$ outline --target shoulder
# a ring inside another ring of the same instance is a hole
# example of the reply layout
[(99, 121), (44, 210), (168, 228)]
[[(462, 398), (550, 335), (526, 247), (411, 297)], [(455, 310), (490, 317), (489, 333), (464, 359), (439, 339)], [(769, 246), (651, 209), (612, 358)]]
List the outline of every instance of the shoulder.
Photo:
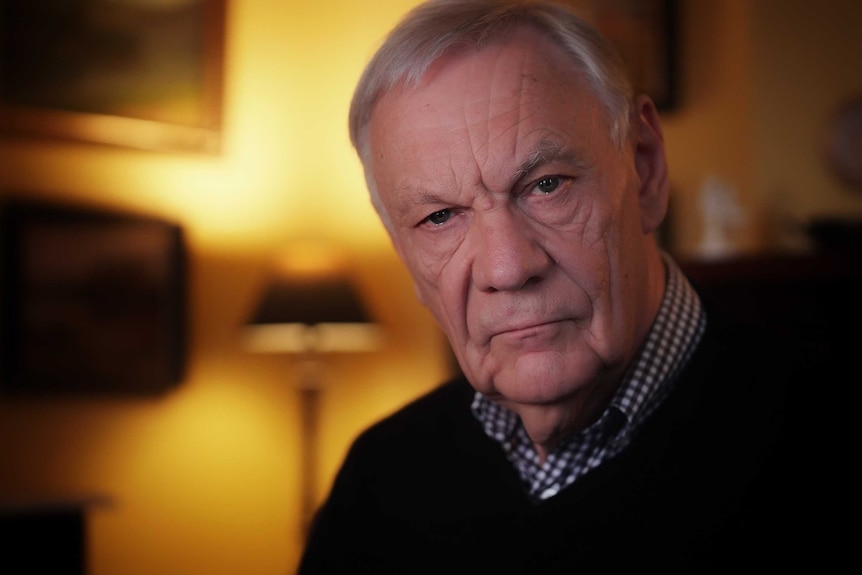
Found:
[[(761, 322), (746, 321), (713, 312), (708, 318), (702, 356), (708, 360), (709, 369), (726, 377), (725, 386), (737, 380), (748, 389), (782, 397), (788, 409), (808, 411), (813, 417), (823, 415), (823, 410), (839, 409), (841, 388), (836, 386), (849, 372), (847, 358), (819, 338), (802, 330), (791, 330)], [(788, 315), (794, 310), (788, 309)]]
[[(835, 383), (829, 358), (803, 339), (763, 324), (745, 321), (707, 309), (707, 324), (705, 332), (666, 400), (646, 424), (643, 435), (655, 439), (651, 448), (667, 453), (669, 458), (690, 466), (704, 477), (725, 477), (727, 484), (736, 480), (746, 481), (755, 470), (767, 466), (793, 478), (802, 477), (798, 468), (801, 455), (826, 454), (840, 435), (833, 417), (835, 398), (829, 390)], [(781, 485), (790, 485), (790, 480), (784, 479)]]
[(488, 491), (487, 498), (499, 490), (519, 490), (518, 478), (497, 444), (487, 436), (469, 408), (475, 391), (465, 379), (458, 378), (435, 389), (374, 424), (360, 434), (352, 444), (337, 475), (330, 495), (333, 500), (356, 499), (355, 504), (375, 506), (374, 513), (400, 515), (406, 507), (416, 510), (418, 505), (429, 513), (437, 513), (443, 508), (455, 510), (460, 506), (475, 505), (483, 498), (463, 488), (465, 477), (484, 482), (494, 481), (501, 486)]
[[(706, 329), (678, 383), (681, 393), (699, 404), (701, 412), (705, 410), (724, 420), (731, 414), (741, 423), (748, 420), (759, 421), (765, 426), (795, 424), (804, 416), (801, 411), (811, 411), (812, 416), (820, 414), (826, 402), (832, 399), (821, 384), (818, 390), (811, 384), (831, 380), (838, 368), (838, 364), (825, 349), (802, 336), (775, 328), (766, 324), (739, 319), (707, 308)], [(722, 425), (726, 433), (727, 425)]]
[(470, 411), (470, 407), (474, 393), (473, 389), (465, 379), (458, 378), (443, 384), (410, 402), (393, 413), (372, 425), (361, 433), (355, 443), (364, 446), (372, 444), (385, 443), (389, 447), (396, 447), (398, 443), (407, 442), (414, 444), (418, 441), (425, 442), (432, 438), (439, 438), (453, 433), (453, 427), (463, 428), (473, 426), (475, 422)]
[(697, 440), (697, 449), (706, 448), (711, 457), (721, 456), (736, 467), (752, 469), (771, 466), (778, 478), (769, 491), (799, 498), (799, 493), (845, 493), (846, 455), (852, 448), (848, 439), (854, 435), (850, 427), (855, 418), (851, 412), (850, 383), (846, 361), (812, 338), (765, 324), (741, 320), (714, 312), (708, 319), (704, 336), (678, 383), (674, 412), (695, 434), (679, 434), (684, 442)]
[(803, 333), (792, 332), (761, 322), (747, 320), (707, 307), (707, 320), (704, 335), (692, 357), (690, 371), (695, 370), (702, 379), (712, 379), (723, 378), (723, 384), (727, 390), (733, 389), (733, 382), (746, 386), (755, 386), (759, 389), (778, 391), (794, 394), (801, 391), (797, 386), (814, 378), (822, 378), (839, 371), (839, 361), (829, 349), (813, 338), (809, 338)]
[[(438, 489), (444, 486), (456, 491), (464, 476), (484, 476), (490, 473), (504, 473), (509, 466), (498, 444), (488, 437), (470, 409), (475, 391), (462, 376), (432, 390), (367, 428), (353, 442), (343, 462), (338, 478), (345, 482), (369, 475), (374, 475), (375, 490), (391, 482), (385, 489), (394, 494), (400, 492), (403, 484), (412, 484), (413, 488), (434, 484)], [(452, 469), (460, 469), (457, 475), (452, 473)]]
[(405, 405), (393, 413), (374, 423), (359, 434), (350, 447), (339, 472), (339, 480), (354, 481), (359, 477), (374, 474), (376, 483), (409, 479), (412, 481), (438, 473), (441, 461), (469, 458), (469, 453), (487, 448), (488, 439), (470, 410), (474, 390), (464, 378), (458, 378), (445, 383)]

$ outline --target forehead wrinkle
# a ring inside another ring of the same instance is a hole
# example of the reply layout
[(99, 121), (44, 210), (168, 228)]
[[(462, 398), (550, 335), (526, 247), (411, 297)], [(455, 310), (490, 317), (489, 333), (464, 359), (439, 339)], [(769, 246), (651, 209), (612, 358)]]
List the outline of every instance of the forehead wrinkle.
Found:
[(527, 81), (528, 75), (533, 82), (535, 82), (535, 77), (529, 75), (523, 70), (524, 66), (522, 63), (522, 71), (518, 76), (519, 82), (513, 108), (516, 114), (516, 118), (514, 124), (510, 129), (514, 129), (515, 135), (511, 140), (511, 147), (509, 154), (511, 158), (517, 158), (519, 145), (524, 137), (523, 130), (525, 121), (533, 114), (529, 113), (525, 115), (526, 109), (524, 103), (527, 87)]
[[(523, 111), (521, 103), (524, 97), (524, 85), (523, 73), (519, 76), (521, 80), (519, 84), (513, 87), (510, 80), (510, 71), (511, 65), (504, 61), (503, 54), (497, 54), (493, 68), (490, 72), (490, 82), (479, 80), (484, 97), (475, 99), (472, 106), (464, 106), (464, 121), (467, 128), (467, 134), (478, 170), (477, 176), (479, 185), (488, 192), (492, 192), (495, 186), (493, 181), (486, 181), (484, 174), (493, 175), (497, 168), (498, 154), (491, 155), (493, 141), (505, 138), (512, 129), (518, 130), (522, 120), (521, 115)], [(513, 114), (517, 115), (514, 121), (504, 129), (491, 130), (492, 123)], [(514, 153), (517, 147), (517, 136), (510, 151)], [(481, 117), (480, 122), (471, 122), (471, 118)], [(482, 78), (481, 71), (473, 77)], [(524, 56), (519, 67), (524, 68)], [(479, 106), (483, 106), (481, 113)], [(478, 66), (474, 61), (473, 66)]]
[[(536, 130), (536, 126), (529, 124), (533, 117), (540, 115), (540, 109), (535, 106), (536, 92), (547, 79), (543, 78), (544, 70), (535, 59), (531, 59), (531, 54), (522, 55), (521, 70), (517, 77), (519, 83), (509, 92), (500, 98), (509, 100), (507, 109), (499, 115), (514, 114), (513, 122), (496, 136), (500, 140), (515, 131), (509, 145), (509, 157), (515, 159), (520, 157), (522, 144), (530, 138), (531, 134)], [(548, 162), (555, 158), (561, 146), (544, 136), (525, 160), (521, 162), (507, 180), (508, 186), (515, 183), (541, 162)]]
[[(463, 105), (463, 121), (466, 128), (467, 136), (467, 140), (470, 144), (470, 148), (477, 166), (481, 166), (477, 174), (479, 181), (483, 181), (482, 174), (483, 170), (488, 161), (490, 148), (489, 141), (490, 137), (489, 122), (491, 115), (492, 105), (494, 98), (489, 97), (485, 99), (483, 117), (487, 119), (477, 122), (471, 120), (471, 117), (475, 117), (476, 112), (472, 105)], [(478, 155), (482, 152), (484, 156), (480, 163)]]

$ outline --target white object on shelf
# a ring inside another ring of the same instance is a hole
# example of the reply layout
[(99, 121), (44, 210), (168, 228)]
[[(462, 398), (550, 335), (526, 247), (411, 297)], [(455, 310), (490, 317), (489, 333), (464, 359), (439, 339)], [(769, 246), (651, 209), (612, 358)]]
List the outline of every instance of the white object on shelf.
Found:
[(698, 248), (698, 253), (705, 258), (718, 258), (730, 256), (737, 251), (730, 234), (731, 229), (743, 227), (747, 222), (747, 215), (738, 202), (736, 190), (715, 175), (709, 175), (703, 182), (700, 192), (700, 202), (703, 224), (703, 232)]

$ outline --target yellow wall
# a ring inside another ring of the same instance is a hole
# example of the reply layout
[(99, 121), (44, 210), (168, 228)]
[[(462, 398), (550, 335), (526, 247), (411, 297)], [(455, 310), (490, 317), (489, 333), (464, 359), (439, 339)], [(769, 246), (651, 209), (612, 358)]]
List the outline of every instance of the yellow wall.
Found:
[[(414, 301), (411, 287), (366, 199), (361, 172), (347, 141), (345, 114), (351, 92), (362, 66), (383, 34), (416, 0), (360, 1), (232, 0), (228, 11), (224, 151), (218, 158), (160, 154), (79, 145), (0, 139), (0, 191), (98, 204), (167, 217), (182, 223), (189, 237), (191, 338), (188, 375), (179, 387), (159, 398), (116, 400), (0, 400), (0, 500), (105, 494), (113, 504), (94, 509), (89, 547), (93, 575), (282, 574), (292, 572), (300, 551), (299, 498), (299, 421), (293, 366), (287, 358), (249, 353), (241, 345), (237, 332), (274, 258), (295, 241), (321, 241), (347, 251), (362, 291), (389, 333), (383, 351), (335, 358), (328, 373), (331, 386), (324, 399), (319, 490), (324, 493), (351, 439), (361, 428), (437, 383), (447, 373), (445, 347), (429, 316)], [(821, 210), (862, 211), (859, 200), (837, 189), (816, 159), (817, 147), (807, 134), (817, 132), (836, 101), (861, 90), (857, 65), (860, 47), (832, 37), (831, 28), (853, 35), (862, 25), (854, 0), (833, 0), (829, 2), (714, 0), (684, 2), (681, 37), (681, 108), (664, 114), (674, 193), (674, 226), (681, 251), (693, 251), (699, 237), (698, 191), (707, 174), (716, 174), (738, 189), (743, 202), (756, 212), (775, 189), (790, 190), (797, 213)], [(748, 249), (766, 247), (760, 214), (755, 213), (753, 228), (740, 231), (737, 241)], [(799, 37), (797, 30), (816, 15), (820, 26), (815, 38)], [(842, 7), (833, 15), (817, 12), (824, 4)]]
[(96, 575), (285, 574), (293, 571), (300, 550), (299, 421), (294, 366), (287, 357), (251, 354), (241, 346), (239, 330), (275, 258), (295, 242), (319, 241), (347, 252), (360, 288), (386, 329), (386, 347), (379, 352), (335, 358), (328, 373), (331, 390), (324, 398), (319, 491), (324, 493), (349, 443), (359, 429), (437, 383), (445, 373), (443, 341), (426, 312), (415, 301), (408, 277), (397, 265), (387, 238), (367, 201), (360, 168), (348, 143), (345, 115), (353, 85), (377, 41), (412, 2), (396, 1), (367, 3), (354, 1), (236, 0), (228, 3), (224, 151), (218, 158), (160, 154), (62, 143), (37, 143), (0, 138), (0, 188), (4, 193), (51, 197), (162, 216), (182, 223), (188, 236), (190, 263), (190, 347), (188, 375), (177, 389), (157, 398), (114, 400), (0, 400), (0, 501), (7, 502), (104, 495), (113, 503), (93, 509), (89, 545), (91, 572)]
[(790, 245), (799, 244), (794, 226), (806, 223), (812, 216), (837, 217), (862, 214), (862, 189), (852, 189), (834, 176), (827, 164), (827, 149), (836, 110), (850, 99), (862, 97), (862, 36), (859, 32), (862, 21), (862, 3), (851, 0), (832, 0), (812, 3), (805, 0), (760, 0), (754, 3), (753, 20), (758, 31), (753, 39), (756, 73), (752, 85), (757, 114), (751, 119), (755, 138), (754, 186), (759, 194), (758, 206), (771, 225), (769, 238), (775, 242)]

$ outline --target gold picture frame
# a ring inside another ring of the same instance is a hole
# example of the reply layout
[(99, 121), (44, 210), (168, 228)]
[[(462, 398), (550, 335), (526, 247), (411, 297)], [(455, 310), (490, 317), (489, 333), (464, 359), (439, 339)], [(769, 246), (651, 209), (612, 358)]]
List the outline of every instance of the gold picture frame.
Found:
[(223, 64), (226, 0), (136, 0), (132, 2), (113, 2), (109, 0), (27, 0), (0, 0), (0, 131), (4, 135), (66, 140), (163, 152), (219, 153), (221, 149)]

